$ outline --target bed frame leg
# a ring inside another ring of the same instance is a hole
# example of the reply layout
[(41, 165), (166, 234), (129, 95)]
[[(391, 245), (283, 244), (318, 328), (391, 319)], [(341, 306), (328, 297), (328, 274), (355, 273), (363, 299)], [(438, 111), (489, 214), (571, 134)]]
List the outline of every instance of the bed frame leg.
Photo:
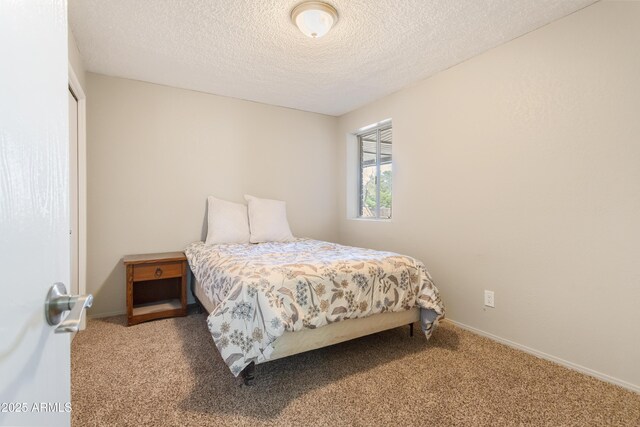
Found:
[(244, 385), (249, 386), (250, 386), (254, 385), (255, 375), (255, 362), (252, 362), (244, 368), (241, 372), (242, 377), (244, 382)]
[(414, 333), (414, 324), (412, 323), (410, 324), (409, 325), (409, 336), (412, 337), (413, 337)]

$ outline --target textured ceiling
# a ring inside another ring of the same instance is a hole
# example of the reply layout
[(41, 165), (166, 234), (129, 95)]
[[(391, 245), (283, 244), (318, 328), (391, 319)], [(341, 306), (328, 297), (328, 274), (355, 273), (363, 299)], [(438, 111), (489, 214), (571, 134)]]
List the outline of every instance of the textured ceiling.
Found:
[(321, 39), (308, 39), (289, 20), (290, 11), (301, 0), (69, 0), (70, 23), (87, 71), (146, 81), (331, 115), (340, 115), (388, 94), (593, 3), (592, 0), (328, 0), (339, 12), (339, 21), (332, 31)]

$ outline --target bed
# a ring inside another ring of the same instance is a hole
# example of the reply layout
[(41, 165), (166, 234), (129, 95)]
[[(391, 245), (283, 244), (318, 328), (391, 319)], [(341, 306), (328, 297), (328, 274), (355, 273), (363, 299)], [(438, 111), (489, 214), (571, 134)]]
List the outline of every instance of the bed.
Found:
[(247, 384), (253, 379), (255, 365), (280, 358), (330, 345), (388, 329), (420, 322), (424, 334), (428, 339), (444, 314), (444, 308), (437, 289), (423, 263), (412, 258), (394, 253), (346, 246), (310, 239), (297, 239), (287, 242), (206, 245), (203, 241), (192, 243), (184, 250), (195, 278), (193, 285), (194, 295), (208, 313), (207, 324), (216, 346), (234, 376), (242, 374)]

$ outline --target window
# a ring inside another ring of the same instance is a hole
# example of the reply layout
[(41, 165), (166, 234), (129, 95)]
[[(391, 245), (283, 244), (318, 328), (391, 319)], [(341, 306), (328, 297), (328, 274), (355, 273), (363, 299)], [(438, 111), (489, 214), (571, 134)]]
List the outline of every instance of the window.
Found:
[(359, 150), (359, 218), (387, 219), (391, 218), (392, 198), (392, 129), (391, 122), (387, 123), (365, 131), (357, 135)]

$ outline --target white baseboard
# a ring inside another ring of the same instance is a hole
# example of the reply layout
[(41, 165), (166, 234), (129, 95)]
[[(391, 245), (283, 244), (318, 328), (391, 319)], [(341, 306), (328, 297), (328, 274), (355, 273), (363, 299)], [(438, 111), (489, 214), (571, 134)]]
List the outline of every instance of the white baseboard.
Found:
[(467, 325), (448, 318), (443, 321), (445, 321), (476, 334), (490, 339), (535, 356), (558, 364), (568, 368), (604, 381), (624, 388), (640, 394), (640, 386), (596, 371), (591, 369), (565, 360), (560, 358), (534, 349), (523, 345), (500, 337), (473, 327)]
[(118, 310), (120, 311), (107, 312), (95, 314), (89, 313), (87, 313), (87, 317), (90, 319), (95, 319), (109, 317), (122, 315), (126, 315), (126, 311), (122, 310)]

